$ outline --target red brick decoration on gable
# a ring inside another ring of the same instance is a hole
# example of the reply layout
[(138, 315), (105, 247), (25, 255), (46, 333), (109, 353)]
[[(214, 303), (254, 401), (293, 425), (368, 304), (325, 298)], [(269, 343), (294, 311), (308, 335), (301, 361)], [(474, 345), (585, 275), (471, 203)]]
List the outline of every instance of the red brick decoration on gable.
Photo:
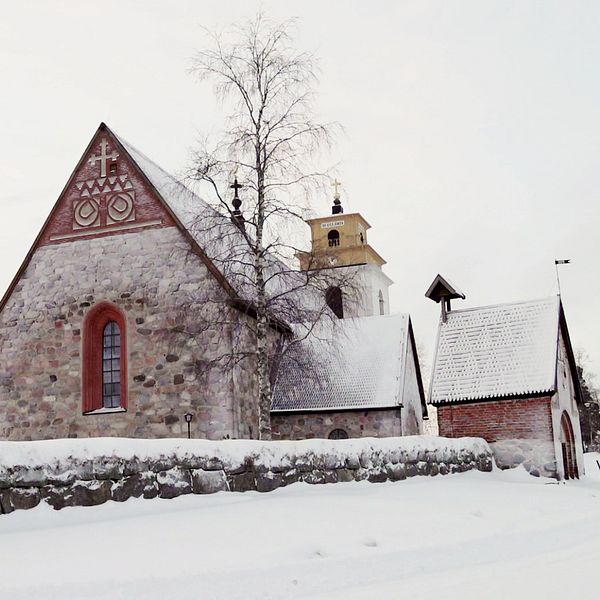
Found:
[(83, 412), (88, 413), (103, 408), (103, 334), (105, 326), (111, 321), (116, 322), (120, 330), (121, 349), (120, 354), (120, 385), (121, 409), (127, 409), (127, 370), (128, 366), (127, 353), (127, 333), (125, 316), (118, 307), (108, 302), (102, 302), (91, 309), (86, 316), (83, 325), (83, 361), (82, 386)]
[(68, 183), (39, 242), (42, 245), (62, 243), (80, 239), (138, 231), (142, 228), (176, 226), (173, 220), (139, 170), (108, 129), (102, 127), (93, 139)]
[(472, 403), (438, 406), (438, 417), (439, 435), (445, 437), (481, 437), (490, 442), (509, 439), (528, 439), (533, 438), (541, 440), (553, 441), (551, 407), (551, 397), (546, 397), (509, 400), (486, 401)]

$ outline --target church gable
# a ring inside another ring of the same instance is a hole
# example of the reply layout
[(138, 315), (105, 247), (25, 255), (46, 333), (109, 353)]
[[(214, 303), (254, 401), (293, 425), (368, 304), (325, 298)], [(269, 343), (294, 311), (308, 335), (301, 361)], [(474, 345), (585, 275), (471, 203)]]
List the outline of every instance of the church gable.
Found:
[(39, 239), (38, 245), (63, 243), (84, 238), (118, 234), (150, 228), (175, 226), (175, 222), (124, 148), (108, 128), (102, 124), (84, 153), (63, 191)]
[(189, 224), (182, 222), (182, 215), (172, 207), (173, 200), (170, 196), (183, 196), (182, 189), (186, 190), (186, 197), (192, 193), (144, 156), (113, 133), (103, 122), (84, 152), (22, 264), (0, 302), (1, 314), (38, 249), (97, 239), (124, 234), (142, 233), (177, 227), (195, 254), (229, 296), (235, 296), (233, 288), (206, 254), (188, 228)]

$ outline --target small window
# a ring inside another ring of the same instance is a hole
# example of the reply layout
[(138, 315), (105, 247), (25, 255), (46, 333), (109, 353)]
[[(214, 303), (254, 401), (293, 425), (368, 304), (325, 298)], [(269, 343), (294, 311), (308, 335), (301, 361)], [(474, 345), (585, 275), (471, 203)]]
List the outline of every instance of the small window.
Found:
[(385, 303), (382, 291), (380, 289), (378, 299), (379, 297), (379, 311), (380, 315), (384, 315), (385, 313)]
[(329, 433), (328, 439), (333, 440), (348, 439), (348, 434), (346, 430), (340, 428), (336, 428)]
[(341, 289), (336, 286), (332, 287), (328, 288), (325, 294), (325, 299), (328, 306), (339, 319), (344, 319), (343, 298)]
[(340, 235), (338, 230), (332, 229), (334, 230), (329, 231), (328, 236), (329, 247), (339, 246), (340, 244)]
[(117, 163), (115, 162), (111, 162), (110, 165), (109, 170), (110, 174), (116, 174), (117, 172)]

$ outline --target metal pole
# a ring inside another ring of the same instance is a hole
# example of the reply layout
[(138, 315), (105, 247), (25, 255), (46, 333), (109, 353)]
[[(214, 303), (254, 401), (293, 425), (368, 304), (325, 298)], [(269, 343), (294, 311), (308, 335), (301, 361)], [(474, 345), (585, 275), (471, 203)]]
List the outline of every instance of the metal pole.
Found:
[(558, 287), (558, 295), (561, 296), (560, 280), (559, 277), (558, 263), (559, 262), (555, 261), (555, 266), (557, 283)]
[(187, 423), (187, 427), (188, 439), (191, 439), (191, 421), (190, 419)]

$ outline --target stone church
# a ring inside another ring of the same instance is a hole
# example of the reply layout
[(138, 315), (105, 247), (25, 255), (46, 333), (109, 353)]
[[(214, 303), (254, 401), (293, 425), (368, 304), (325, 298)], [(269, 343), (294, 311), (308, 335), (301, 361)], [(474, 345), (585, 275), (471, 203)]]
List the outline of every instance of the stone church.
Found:
[[(186, 414), (193, 438), (257, 438), (258, 412), (252, 362), (230, 362), (225, 370), (208, 369), (206, 365), (229, 353), (253, 350), (250, 336), (239, 333), (254, 316), (234, 277), (221, 268), (207, 249), (211, 242), (194, 231), (194, 220), (206, 203), (102, 123), (76, 166), (0, 304), (0, 439), (23, 440), (92, 436), (173, 437), (187, 435)], [(408, 315), (389, 315), (388, 279), (381, 269), (384, 261), (367, 242), (368, 223), (358, 214), (344, 215), (337, 193), (332, 216), (309, 221), (314, 246), (327, 255), (330, 269), (358, 268), (362, 289), (359, 302), (345, 303), (344, 290), (332, 285), (321, 301), (343, 325), (328, 334), (335, 353), (323, 364), (323, 346), (307, 340), (297, 346), (295, 360), (281, 363), (274, 389), (273, 428), (275, 438), (348, 437), (421, 433), (426, 408), (412, 329)], [(293, 335), (293, 323), (272, 322), (271, 340)], [(296, 366), (300, 359), (316, 377), (302, 377)]]

